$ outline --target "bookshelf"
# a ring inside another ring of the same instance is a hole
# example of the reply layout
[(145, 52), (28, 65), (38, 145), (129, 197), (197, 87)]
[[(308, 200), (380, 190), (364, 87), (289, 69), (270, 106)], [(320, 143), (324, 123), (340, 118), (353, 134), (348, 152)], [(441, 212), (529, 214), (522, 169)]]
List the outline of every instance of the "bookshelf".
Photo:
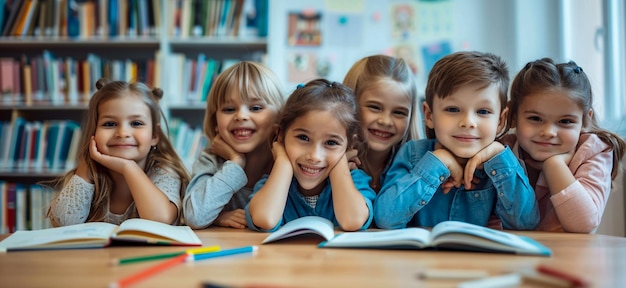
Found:
[[(48, 163), (46, 152), (38, 162), (37, 156), (26, 152), (15, 156), (23, 145), (39, 151), (37, 144), (50, 146), (51, 136), (45, 136), (39, 141), (35, 133), (16, 132), (19, 138), (6, 136), (7, 131), (14, 130), (16, 121), (25, 122), (23, 130), (46, 130), (44, 123), (62, 122), (72, 127), (79, 127), (87, 107), (88, 100), (95, 91), (95, 81), (102, 76), (111, 80), (140, 81), (164, 89), (164, 97), (161, 104), (167, 119), (171, 140), (189, 168), (206, 141), (203, 136), (202, 125), (206, 103), (201, 94), (209, 88), (214, 78), (228, 65), (240, 60), (264, 61), (267, 51), (266, 30), (253, 23), (267, 23), (257, 19), (267, 16), (265, 0), (68, 0), (19, 0), (5, 7), (4, 15), (0, 10), (0, 120), (4, 144), (0, 148), (0, 230), (6, 231), (6, 205), (16, 205), (7, 201), (7, 184), (18, 183), (28, 188), (43, 180), (50, 180), (62, 175), (74, 166), (71, 149), (72, 136), (65, 143), (65, 159), (59, 159), (56, 166)], [(6, 26), (21, 25), (22, 30)], [(248, 15), (256, 15), (256, 19), (248, 19)], [(12, 5), (19, 5), (15, 12)]]

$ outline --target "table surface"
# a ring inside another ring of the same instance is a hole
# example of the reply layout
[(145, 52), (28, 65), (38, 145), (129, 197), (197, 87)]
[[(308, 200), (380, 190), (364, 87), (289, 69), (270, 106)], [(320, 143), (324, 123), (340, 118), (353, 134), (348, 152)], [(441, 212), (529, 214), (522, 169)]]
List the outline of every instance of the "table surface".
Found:
[[(322, 238), (307, 235), (281, 241), (277, 243), (261, 245), (262, 240), (269, 234), (243, 230), (224, 228), (211, 228), (195, 231), (205, 246), (219, 245), (224, 249), (258, 244), (259, 248), (255, 253), (236, 255), (190, 263), (180, 264), (134, 284), (133, 287), (201, 287), (206, 283), (229, 287), (450, 287), (456, 286), (461, 280), (420, 279), (419, 273), (428, 269), (479, 269), (488, 271), (490, 275), (498, 275), (512, 271), (531, 270), (540, 263), (576, 275), (591, 283), (591, 287), (618, 287), (626, 283), (626, 238), (602, 235), (535, 232), (511, 232), (516, 234), (529, 236), (552, 249), (553, 255), (548, 257), (469, 252), (437, 251), (316, 248)], [(181, 251), (186, 248), (167, 246), (136, 246), (132, 247), (109, 247), (102, 249), (56, 250), (0, 253), (0, 287), (105, 287), (113, 282), (157, 264), (163, 260), (116, 266), (110, 263), (117, 258)], [(520, 287), (544, 287), (535, 282), (525, 280)], [(9, 236), (5, 233), (0, 239)]]

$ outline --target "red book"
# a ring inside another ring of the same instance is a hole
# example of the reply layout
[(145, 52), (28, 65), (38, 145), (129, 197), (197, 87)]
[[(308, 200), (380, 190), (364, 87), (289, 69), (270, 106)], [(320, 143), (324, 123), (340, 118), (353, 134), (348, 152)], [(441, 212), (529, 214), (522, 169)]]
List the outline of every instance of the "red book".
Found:
[(8, 229), (7, 233), (11, 233), (15, 232), (15, 225), (16, 215), (15, 211), (16, 201), (16, 183), (8, 183), (6, 192), (6, 212), (5, 216), (6, 222), (6, 226)]

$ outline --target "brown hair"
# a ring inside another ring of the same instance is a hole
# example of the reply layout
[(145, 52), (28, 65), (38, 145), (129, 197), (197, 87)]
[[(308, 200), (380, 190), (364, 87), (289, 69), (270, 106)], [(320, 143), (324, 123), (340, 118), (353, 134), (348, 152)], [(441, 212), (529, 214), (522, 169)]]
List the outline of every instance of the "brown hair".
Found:
[(362, 139), (360, 132), (360, 125), (358, 119), (358, 108), (355, 98), (351, 89), (337, 82), (331, 82), (325, 79), (317, 79), (309, 82), (305, 85), (298, 88), (289, 96), (285, 105), (281, 110), (279, 118), (279, 132), (282, 139), (284, 135), (293, 122), (300, 117), (311, 111), (332, 111), (337, 118), (343, 125), (346, 129), (346, 134), (348, 143), (347, 147), (351, 147), (355, 144), (352, 135), (356, 135), (358, 140)]
[(253, 97), (256, 97), (275, 107), (279, 110), (285, 102), (281, 87), (277, 77), (270, 69), (261, 64), (247, 61), (241, 61), (223, 71), (215, 80), (207, 98), (206, 114), (204, 120), (204, 132), (210, 142), (216, 135), (217, 120), (216, 114), (221, 105), (227, 101), (235, 93), (243, 100), (247, 100)]
[(518, 108), (525, 96), (548, 90), (560, 90), (565, 92), (572, 100), (576, 102), (583, 112), (583, 131), (595, 134), (613, 150), (613, 158), (612, 179), (616, 178), (620, 162), (626, 148), (626, 142), (618, 135), (601, 128), (598, 123), (594, 113), (590, 118), (587, 112), (593, 110), (593, 95), (591, 85), (589, 80), (582, 68), (573, 61), (556, 64), (551, 58), (543, 58), (526, 64), (515, 77), (511, 86), (511, 99), (509, 103), (510, 112), (508, 117), (507, 128), (510, 128), (511, 124), (515, 119)]
[[(479, 89), (483, 89), (495, 84), (498, 90), (501, 104), (501, 112), (506, 108), (507, 102), (507, 95), (509, 83), (509, 72), (506, 64), (500, 57), (493, 54), (473, 51), (463, 51), (451, 54), (444, 57), (435, 63), (429, 75), (425, 92), (425, 101), (432, 109), (435, 96), (442, 99), (454, 93), (461, 87), (467, 85), (479, 85)], [(432, 139), (436, 138), (434, 129), (425, 128), (427, 138)], [(500, 134), (504, 134), (506, 130), (502, 130)]]
[[(163, 97), (163, 91), (159, 88), (150, 88), (142, 82), (133, 82), (117, 81), (109, 82), (105, 79), (99, 79), (96, 83), (97, 90), (90, 99), (88, 110), (83, 120), (82, 130), (79, 148), (77, 152), (77, 160), (86, 162), (90, 179), (93, 179), (95, 187), (94, 195), (86, 222), (103, 221), (110, 199), (110, 194), (114, 184), (108, 169), (91, 158), (89, 150), (90, 141), (96, 130), (98, 118), (98, 108), (103, 102), (113, 99), (124, 97), (138, 97), (149, 108), (153, 126), (153, 134), (157, 136), (159, 140), (155, 149), (151, 149), (148, 155), (144, 171), (149, 172), (156, 168), (172, 170), (181, 178), (180, 197), (183, 198), (190, 177), (182, 161), (174, 149), (160, 123), (164, 116), (158, 101)], [(57, 189), (66, 185), (75, 173), (76, 167), (52, 183)], [(47, 215), (50, 216), (50, 210)], [(165, 124), (168, 131), (167, 123)]]

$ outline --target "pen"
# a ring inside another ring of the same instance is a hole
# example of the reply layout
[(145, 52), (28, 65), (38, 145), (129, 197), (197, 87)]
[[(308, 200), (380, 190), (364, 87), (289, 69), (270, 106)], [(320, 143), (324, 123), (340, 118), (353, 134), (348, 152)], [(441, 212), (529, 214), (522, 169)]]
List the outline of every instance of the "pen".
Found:
[(179, 255), (186, 254), (198, 254), (202, 253), (215, 252), (220, 250), (220, 246), (208, 246), (199, 248), (189, 249), (185, 251), (151, 255), (132, 257), (117, 259), (113, 259), (112, 265), (121, 265), (149, 261), (157, 260), (175, 257)]
[(254, 252), (254, 251), (258, 250), (258, 246), (244, 246), (244, 247), (222, 250), (215, 252), (210, 253), (196, 254), (188, 255), (186, 261), (188, 262), (192, 262), (201, 260), (226, 256), (237, 254)]
[(187, 252), (182, 254), (168, 260), (132, 275), (110, 284), (109, 287), (122, 288), (145, 278), (153, 275), (159, 272), (177, 265), (184, 262), (188, 256)]
[(536, 268), (537, 272), (554, 277), (560, 279), (564, 280), (570, 283), (575, 287), (588, 287), (588, 283), (580, 277), (566, 273), (544, 265), (538, 265)]

